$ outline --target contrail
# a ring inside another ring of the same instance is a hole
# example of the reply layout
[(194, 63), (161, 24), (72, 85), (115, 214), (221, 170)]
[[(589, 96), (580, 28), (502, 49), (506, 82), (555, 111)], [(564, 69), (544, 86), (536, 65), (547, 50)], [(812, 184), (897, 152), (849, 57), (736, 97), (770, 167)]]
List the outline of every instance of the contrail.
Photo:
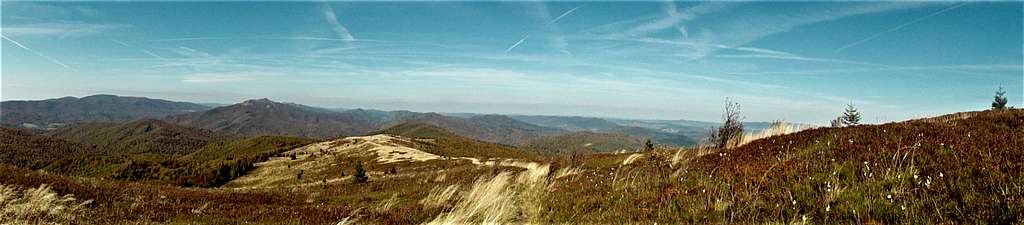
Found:
[(553, 24), (565, 17), (569, 15), (581, 7), (575, 7), (565, 12), (548, 23), (548, 25)]
[(881, 32), (877, 33), (866, 38), (846, 45), (839, 48), (834, 52), (839, 52), (851, 47), (853, 47), (872, 40), (877, 38), (885, 34), (897, 31), (905, 27), (922, 21), (927, 19), (941, 14), (946, 12), (963, 6), (970, 2), (965, 2), (944, 9), (922, 17), (916, 19)]
[(54, 58), (49, 57), (29, 48), (22, 44), (18, 42), (3, 35), (0, 35), (0, 38), (9, 41), (19, 47), (36, 55), (46, 59), (54, 63), (66, 68), (70, 69), (70, 67), (69, 66)]
[(530, 36), (528, 35), (526, 36), (525, 36), (514, 44), (505, 50), (504, 53), (507, 54), (521, 44)]
[(153, 57), (160, 59), (165, 59), (165, 58), (150, 51), (145, 49), (141, 49), (142, 52)]
[[(165, 58), (154, 53), (150, 51), (143, 48), (139, 48), (138, 50), (146, 54), (155, 58), (161, 59), (165, 59)], [(135, 47), (126, 43), (125, 42), (114, 39), (110, 39), (111, 41), (119, 44), (125, 47), (130, 48), (135, 48)]]
[(131, 48), (132, 46), (124, 42), (114, 39), (110, 39), (111, 41), (121, 45), (125, 47), (127, 47)]

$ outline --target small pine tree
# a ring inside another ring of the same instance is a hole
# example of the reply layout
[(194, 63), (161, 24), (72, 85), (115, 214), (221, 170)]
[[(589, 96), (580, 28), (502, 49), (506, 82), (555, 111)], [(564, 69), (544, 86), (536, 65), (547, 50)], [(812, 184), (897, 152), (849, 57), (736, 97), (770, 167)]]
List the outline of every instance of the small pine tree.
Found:
[(298, 172), (297, 175), (297, 179), (300, 180), (302, 179), (302, 176), (304, 172), (304, 170), (300, 170), (299, 174)]
[(290, 159), (292, 160), (296, 160), (297, 158), (295, 153), (294, 153), (290, 155)]
[(353, 183), (362, 183), (367, 182), (368, 178), (364, 169), (361, 163), (357, 163), (356, 166), (354, 176)]
[(645, 140), (644, 145), (644, 151), (649, 151), (654, 150), (654, 145), (651, 139), (649, 139), (649, 138)]
[(859, 113), (855, 107), (851, 104), (848, 104), (843, 114), (844, 115), (839, 118), (841, 119), (841, 123), (845, 126), (851, 126), (860, 125), (859, 120), (860, 122), (861, 117)]
[(397, 174), (397, 172), (395, 168), (393, 167), (392, 167), (389, 172), (389, 174)]
[(992, 109), (998, 109), (996, 110), (1006, 109), (1006, 105), (1008, 101), (1004, 94), (1006, 93), (1003, 88), (1003, 87), (1000, 86), (998, 90), (995, 93), (995, 95), (992, 104), (991, 102)]

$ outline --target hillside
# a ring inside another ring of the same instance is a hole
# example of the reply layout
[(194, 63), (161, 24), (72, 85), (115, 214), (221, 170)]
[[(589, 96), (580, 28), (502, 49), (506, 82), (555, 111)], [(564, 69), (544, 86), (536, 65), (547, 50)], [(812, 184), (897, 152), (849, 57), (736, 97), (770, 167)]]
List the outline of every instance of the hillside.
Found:
[(510, 115), (511, 118), (536, 125), (557, 128), (569, 131), (587, 131), (596, 132), (613, 129), (620, 126), (620, 125), (604, 119), (591, 117), (569, 116), (551, 116), (529, 115)]
[(132, 122), (120, 124), (116, 123), (87, 123), (79, 124), (46, 132), (46, 135), (56, 138), (89, 145), (99, 146), (113, 153), (127, 153), (134, 154), (145, 153), (168, 154), (187, 154), (195, 151), (212, 142), (225, 141), (234, 138), (229, 135), (208, 130), (182, 126), (155, 119), (144, 119)]
[(623, 135), (638, 139), (652, 139), (660, 144), (679, 146), (692, 146), (707, 135), (713, 124), (694, 121), (667, 121), (647, 120), (609, 119), (590, 117), (568, 116), (510, 116), (515, 119), (541, 126), (553, 127), (571, 131), (585, 131), (616, 135)]
[(126, 122), (143, 118), (156, 118), (170, 115), (201, 111), (210, 107), (198, 104), (137, 97), (128, 97), (109, 95), (93, 95), (80, 98), (68, 97), (35, 101), (5, 101), (0, 104), (0, 125), (9, 126), (35, 128), (49, 128), (58, 127), (65, 124), (84, 122)]
[(675, 146), (692, 146), (697, 144), (698, 140), (682, 134), (663, 132), (647, 128), (637, 127), (622, 126), (606, 131), (607, 133), (625, 135), (632, 137), (643, 139), (650, 139), (657, 144), (665, 144)]
[(627, 135), (617, 134), (596, 133), (587, 131), (580, 131), (560, 135), (548, 136), (532, 142), (524, 146), (525, 147), (543, 152), (554, 153), (560, 153), (579, 152), (586, 153), (613, 152), (623, 150), (632, 151), (642, 149), (643, 140), (638, 138), (631, 137)]
[(21, 167), (33, 169), (40, 169), (56, 161), (62, 160), (85, 155), (92, 155), (104, 152), (104, 150), (91, 146), (44, 136), (31, 131), (25, 130), (0, 127), (0, 163), (12, 164)]
[(425, 113), (401, 119), (397, 122), (393, 122), (390, 126), (401, 123), (421, 123), (428, 124), (439, 127), (461, 136), (483, 141), (508, 145), (522, 145), (547, 135), (563, 133), (566, 132), (559, 129), (539, 126), (519, 121), (506, 116), (494, 115), (482, 115), (465, 118), (446, 116), (434, 113)]
[(280, 103), (264, 99), (248, 100), (238, 104), (216, 108), (205, 111), (167, 117), (168, 120), (181, 125), (249, 136), (273, 135), (280, 136), (295, 136), (311, 138), (327, 138), (345, 136), (359, 135), (375, 130), (379, 127), (375, 122), (352, 114), (340, 113), (318, 108), (289, 103)]
[[(474, 152), (418, 148), (460, 137), (430, 124), (397, 124), (374, 135), (343, 138), (314, 143), (298, 140), (289, 145), (229, 144), (236, 152), (251, 146), (266, 146), (267, 159), (254, 164), (225, 155), (193, 156), (195, 160), (210, 158), (202, 167), (152, 169), (156, 166), (175, 163), (154, 162), (144, 169), (153, 175), (202, 173), (172, 179), (203, 187), (226, 185), (214, 189), (183, 188), (118, 181), (72, 178), (0, 165), (0, 179), (7, 185), (24, 188), (50, 184), (55, 194), (74, 194), (78, 198), (99, 201), (80, 212), (85, 223), (104, 223), (160, 221), (168, 223), (205, 222), (271, 224), (291, 223), (334, 224), (354, 221), (366, 224), (465, 223), (546, 223), (632, 224), (636, 223), (687, 224), (839, 223), (844, 224), (959, 224), (968, 223), (1011, 224), (1023, 222), (1024, 188), (1024, 109), (965, 113), (897, 123), (836, 128), (819, 128), (760, 139), (732, 149), (662, 148), (651, 151), (621, 154), (601, 153), (566, 157), (516, 158), (445, 155)], [(364, 169), (367, 180), (358, 183), (354, 178), (358, 167)], [(263, 143), (259, 141), (235, 141), (239, 143)]]
[[(1024, 110), (982, 111), (967, 117), (953, 117), (841, 128), (821, 128), (761, 139), (736, 148), (720, 151), (705, 149), (683, 149), (679, 151), (659, 151), (633, 155), (612, 155), (596, 156), (587, 160), (596, 173), (644, 174), (644, 179), (627, 178), (626, 182), (601, 183), (615, 178), (598, 175), (588, 175), (579, 179), (580, 183), (562, 183), (554, 188), (561, 191), (548, 207), (557, 209), (546, 215), (556, 222), (591, 216), (605, 218), (598, 221), (656, 221), (667, 223), (787, 223), (803, 221), (819, 223), (872, 223), (895, 224), (934, 223), (975, 223), (1008, 224), (1021, 222), (1024, 179), (1020, 176), (1024, 170)], [(600, 213), (573, 211), (578, 206), (599, 203), (613, 206)], [(610, 190), (632, 194), (621, 197), (600, 199), (589, 197)]]
[(535, 159), (539, 156), (536, 152), (529, 150), (513, 146), (484, 142), (464, 137), (433, 125), (422, 123), (401, 123), (370, 134), (388, 134), (406, 137), (416, 138), (408, 144), (412, 147), (431, 153), (444, 156), (455, 157), (501, 158)]

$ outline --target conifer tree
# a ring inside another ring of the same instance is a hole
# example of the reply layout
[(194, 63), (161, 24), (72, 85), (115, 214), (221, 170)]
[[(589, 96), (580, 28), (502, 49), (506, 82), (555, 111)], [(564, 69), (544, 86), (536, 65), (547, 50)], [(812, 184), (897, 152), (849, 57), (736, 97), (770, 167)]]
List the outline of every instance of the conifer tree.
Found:
[(995, 95), (993, 101), (991, 105), (993, 109), (1005, 109), (1008, 101), (1006, 97), (1004, 96), (1006, 92), (1003, 89), (1003, 87), (999, 87), (999, 88), (995, 93)]
[(859, 112), (857, 110), (852, 104), (848, 104), (846, 109), (844, 112), (843, 116), (840, 117), (841, 119), (842, 124), (846, 126), (852, 126), (859, 125), (861, 117)]

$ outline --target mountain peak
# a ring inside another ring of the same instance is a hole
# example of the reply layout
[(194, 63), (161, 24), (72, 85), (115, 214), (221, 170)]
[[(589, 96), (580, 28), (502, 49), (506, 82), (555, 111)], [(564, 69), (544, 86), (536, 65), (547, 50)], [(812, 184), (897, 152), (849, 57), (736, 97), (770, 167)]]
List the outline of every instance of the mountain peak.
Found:
[(267, 98), (262, 98), (258, 99), (253, 99), (247, 100), (241, 103), (242, 106), (261, 106), (265, 105), (267, 106), (279, 104), (280, 103), (271, 100)]

